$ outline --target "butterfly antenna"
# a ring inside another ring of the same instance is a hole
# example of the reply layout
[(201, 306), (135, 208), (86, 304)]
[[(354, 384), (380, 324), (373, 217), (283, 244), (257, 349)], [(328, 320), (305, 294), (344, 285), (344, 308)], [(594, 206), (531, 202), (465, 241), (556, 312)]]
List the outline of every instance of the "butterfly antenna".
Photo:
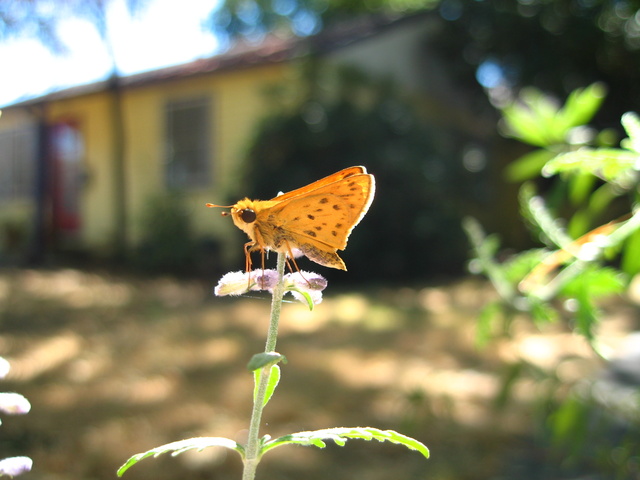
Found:
[(209, 203), (205, 203), (206, 207), (213, 208), (232, 208), (233, 206), (234, 205), (224, 206), (223, 206), (215, 204)]
[[(229, 208), (229, 209), (233, 207), (233, 205), (225, 206), (218, 205), (210, 203), (206, 203), (205, 206), (211, 208)], [(222, 216), (227, 216), (231, 213), (227, 212), (222, 212)]]

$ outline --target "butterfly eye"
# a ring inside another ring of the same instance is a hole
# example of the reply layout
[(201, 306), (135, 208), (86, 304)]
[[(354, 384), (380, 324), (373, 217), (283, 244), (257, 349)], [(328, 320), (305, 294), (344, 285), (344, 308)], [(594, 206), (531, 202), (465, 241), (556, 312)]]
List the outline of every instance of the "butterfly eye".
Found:
[(245, 209), (241, 212), (240, 216), (245, 223), (253, 223), (256, 219), (256, 212), (251, 209)]

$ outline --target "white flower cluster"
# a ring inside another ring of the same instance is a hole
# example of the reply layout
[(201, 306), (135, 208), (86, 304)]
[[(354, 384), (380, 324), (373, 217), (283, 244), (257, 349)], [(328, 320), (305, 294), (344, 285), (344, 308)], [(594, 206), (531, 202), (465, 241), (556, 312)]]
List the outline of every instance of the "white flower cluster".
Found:
[[(5, 392), (7, 393), (0, 393), (0, 412), (13, 415), (20, 414), (25, 414), (29, 412), (31, 408), (29, 401), (23, 396), (17, 393)], [(8, 457), (0, 461), (0, 476), (8, 476), (13, 477), (30, 471), (33, 463), (31, 458), (24, 456)], [(0, 379), (5, 377), (10, 370), (10, 366), (8, 361), (0, 356)]]
[[(253, 291), (267, 291), (272, 294), (278, 280), (277, 271), (272, 269), (254, 270), (250, 272), (239, 271), (226, 273), (220, 280), (214, 291), (216, 296), (241, 295)], [(312, 272), (300, 271), (284, 275), (285, 291), (290, 292), (297, 301), (307, 304), (308, 297), (315, 306), (322, 301), (322, 291), (327, 287), (327, 280), (320, 275)]]

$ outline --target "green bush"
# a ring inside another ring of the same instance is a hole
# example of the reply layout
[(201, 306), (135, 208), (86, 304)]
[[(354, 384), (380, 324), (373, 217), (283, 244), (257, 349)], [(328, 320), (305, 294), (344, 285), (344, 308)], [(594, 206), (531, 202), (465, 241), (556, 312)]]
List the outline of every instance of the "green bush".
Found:
[(150, 198), (141, 216), (142, 239), (135, 251), (132, 261), (133, 265), (145, 271), (155, 273), (186, 273), (193, 269), (196, 254), (194, 248), (195, 246), (188, 213), (180, 196), (176, 194), (161, 194)]
[[(511, 320), (527, 316), (539, 329), (551, 322), (563, 322), (566, 329), (584, 337), (611, 376), (610, 355), (597, 334), (604, 318), (599, 307), (604, 298), (624, 294), (631, 278), (640, 272), (640, 214), (638, 210), (638, 170), (640, 155), (640, 118), (634, 113), (623, 114), (621, 122), (627, 136), (617, 148), (612, 146), (610, 132), (597, 132), (586, 125), (598, 109), (604, 97), (603, 86), (596, 84), (572, 93), (564, 106), (560, 107), (540, 92), (529, 89), (502, 112), (509, 135), (537, 148), (511, 164), (507, 173), (512, 180), (525, 181), (521, 189), (520, 200), (522, 216), (543, 246), (506, 256), (500, 252), (500, 243), (495, 235), (485, 235), (478, 221), (468, 218), (464, 224), (474, 250), (471, 271), (486, 275), (495, 287), (500, 299), (484, 307), (479, 317), (477, 332), (479, 343), (489, 342), (496, 335), (508, 335)], [(627, 389), (633, 391), (633, 402), (626, 419), (614, 403), (603, 397), (603, 391), (614, 392), (624, 381), (602, 383), (605, 378), (585, 378), (568, 385), (555, 371), (537, 372), (542, 399), (543, 417), (538, 438), (545, 459), (537, 459), (538, 465), (545, 465), (546, 478), (573, 477), (596, 474), (595, 478), (637, 478), (640, 438), (637, 384), (630, 383)], [(505, 383), (502, 400), (507, 401), (516, 377), (536, 368), (523, 360)]]

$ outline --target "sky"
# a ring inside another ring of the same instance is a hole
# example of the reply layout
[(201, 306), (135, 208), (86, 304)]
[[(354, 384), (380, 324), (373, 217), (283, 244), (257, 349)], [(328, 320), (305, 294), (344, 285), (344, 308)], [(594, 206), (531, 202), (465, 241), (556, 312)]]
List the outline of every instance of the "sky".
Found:
[[(133, 19), (129, 14), (124, 0), (112, 0), (109, 4), (108, 19), (117, 66), (121, 74), (126, 75), (186, 62), (215, 54), (220, 46), (212, 34), (202, 30), (202, 22), (218, 4), (218, 0), (148, 0), (142, 11)], [(10, 104), (18, 100), (37, 96), (66, 87), (90, 83), (104, 79), (111, 72), (111, 62), (108, 51), (95, 28), (88, 21), (72, 18), (61, 20), (58, 32), (61, 39), (68, 49), (68, 54), (57, 56), (35, 39), (26, 38), (14, 39), (0, 44), (0, 106)]]

